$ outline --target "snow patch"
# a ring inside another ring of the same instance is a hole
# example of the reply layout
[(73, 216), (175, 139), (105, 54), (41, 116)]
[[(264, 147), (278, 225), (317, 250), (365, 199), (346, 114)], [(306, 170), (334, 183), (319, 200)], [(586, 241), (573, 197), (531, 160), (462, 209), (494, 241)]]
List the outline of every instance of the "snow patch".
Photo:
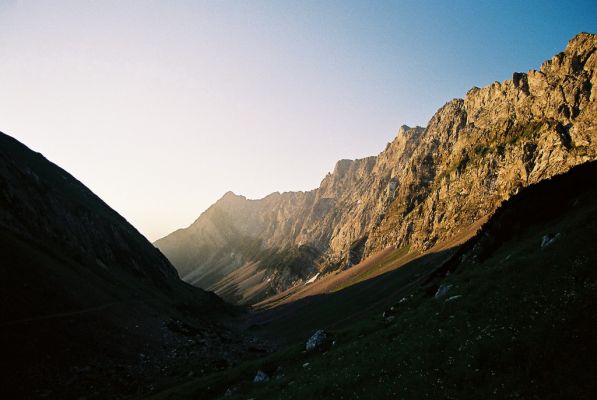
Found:
[(317, 274), (305, 282), (305, 286), (307, 284), (313, 283), (318, 277), (320, 273), (317, 273)]

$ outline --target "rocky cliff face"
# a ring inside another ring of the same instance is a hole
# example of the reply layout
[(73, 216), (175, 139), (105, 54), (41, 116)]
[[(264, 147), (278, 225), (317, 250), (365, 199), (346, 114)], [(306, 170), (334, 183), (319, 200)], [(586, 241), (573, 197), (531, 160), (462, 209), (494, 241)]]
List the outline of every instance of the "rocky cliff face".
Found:
[(597, 35), (582, 33), (571, 40), (565, 50), (544, 63), (539, 70), (514, 74), (511, 80), (471, 89), (464, 98), (451, 100), (433, 116), (426, 128), (403, 126), (394, 141), (378, 156), (357, 160), (341, 160), (316, 190), (308, 192), (273, 194), (261, 200), (251, 200), (229, 193), (204, 213), (189, 228), (177, 231), (155, 243), (180, 271), (183, 279), (202, 287), (209, 287), (221, 282), (231, 272), (250, 263), (263, 273), (260, 279), (265, 283), (262, 296), (279, 291), (320, 271), (350, 266), (369, 254), (390, 246), (423, 250), (449, 239), (480, 219), (490, 215), (500, 203), (523, 187), (566, 171), (573, 166), (597, 158), (596, 97)]
[(572, 166), (593, 159), (597, 156), (596, 107), (595, 99), (597, 95), (595, 71), (597, 64), (597, 36), (588, 34), (580, 34), (568, 43), (566, 50), (543, 64), (539, 71), (531, 70), (527, 74), (515, 73), (512, 80), (470, 90), (464, 100), (456, 99), (447, 104), (432, 118), (403, 178), (407, 185), (400, 188), (389, 214), (367, 244), (368, 251), (396, 243), (410, 243), (417, 247), (428, 247), (441, 240), (446, 239), (465, 226), (494, 211), (498, 204), (520, 188), (568, 170)]

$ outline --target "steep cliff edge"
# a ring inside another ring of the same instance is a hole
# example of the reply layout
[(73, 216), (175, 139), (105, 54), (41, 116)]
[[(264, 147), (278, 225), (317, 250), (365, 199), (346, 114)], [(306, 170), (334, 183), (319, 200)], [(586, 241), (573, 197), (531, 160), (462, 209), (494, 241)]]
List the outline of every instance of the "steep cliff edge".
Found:
[[(564, 172), (573, 166), (597, 158), (596, 97), (597, 35), (581, 33), (571, 40), (565, 50), (544, 63), (539, 70), (513, 74), (512, 80), (471, 89), (464, 98), (450, 101), (433, 116), (426, 128), (403, 126), (394, 141), (378, 156), (357, 160), (341, 160), (316, 190), (308, 192), (273, 194), (261, 200), (250, 200), (228, 193), (205, 212), (188, 228), (177, 231), (155, 243), (178, 269), (183, 279), (195, 285), (206, 288), (214, 287), (228, 299), (239, 302), (252, 302), (304, 281), (318, 273), (351, 266), (368, 255), (388, 247), (425, 250), (460, 233), (479, 220), (492, 214), (502, 202), (523, 187)], [(233, 277), (229, 274), (241, 269), (243, 273)]]
[(367, 245), (367, 251), (373, 251), (388, 245), (408, 243), (418, 248), (428, 248), (436, 242), (447, 239), (463, 227), (494, 211), (498, 205), (522, 187), (566, 171), (572, 166), (597, 158), (596, 96), (597, 36), (583, 33), (572, 39), (565, 50), (544, 63), (539, 71), (531, 70), (527, 74), (515, 73), (512, 80), (471, 89), (463, 100), (457, 99), (450, 102), (437, 112), (431, 120), (411, 160), (388, 216), (373, 233)]

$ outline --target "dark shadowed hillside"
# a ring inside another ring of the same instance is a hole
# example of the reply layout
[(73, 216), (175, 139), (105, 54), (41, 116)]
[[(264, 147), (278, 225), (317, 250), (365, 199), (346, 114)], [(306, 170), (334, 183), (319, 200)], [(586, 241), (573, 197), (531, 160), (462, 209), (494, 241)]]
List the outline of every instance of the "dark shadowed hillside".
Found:
[[(216, 322), (232, 310), (216, 296), (182, 282), (169, 261), (123, 218), (68, 173), (7, 135), (0, 134), (0, 287), (0, 329), (3, 364), (1, 398), (76, 398), (80, 395), (90, 398), (118, 398), (149, 391), (179, 374), (188, 374), (186, 363), (189, 358), (209, 369), (214, 361), (225, 365), (235, 360), (236, 345), (230, 345), (233, 336)], [(176, 371), (181, 364), (186, 370)]]

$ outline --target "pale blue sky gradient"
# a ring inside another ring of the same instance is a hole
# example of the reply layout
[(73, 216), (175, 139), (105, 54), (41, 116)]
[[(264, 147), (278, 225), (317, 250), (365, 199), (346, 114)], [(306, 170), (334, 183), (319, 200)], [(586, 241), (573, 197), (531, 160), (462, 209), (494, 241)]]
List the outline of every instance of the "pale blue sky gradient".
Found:
[(274, 191), (314, 189), (338, 159), (376, 155), (394, 137), (400, 124), (425, 125), (434, 112), (449, 99), (464, 96), (468, 88), (510, 78), (512, 73), (538, 67), (544, 60), (563, 49), (570, 38), (580, 31), (597, 32), (597, 1), (470, 1), (322, 2), (302, 1), (234, 1), (210, 2), (173, 1), (0, 1), (0, 128), (68, 170), (153, 240), (192, 222), (203, 210), (229, 190), (255, 199)]

